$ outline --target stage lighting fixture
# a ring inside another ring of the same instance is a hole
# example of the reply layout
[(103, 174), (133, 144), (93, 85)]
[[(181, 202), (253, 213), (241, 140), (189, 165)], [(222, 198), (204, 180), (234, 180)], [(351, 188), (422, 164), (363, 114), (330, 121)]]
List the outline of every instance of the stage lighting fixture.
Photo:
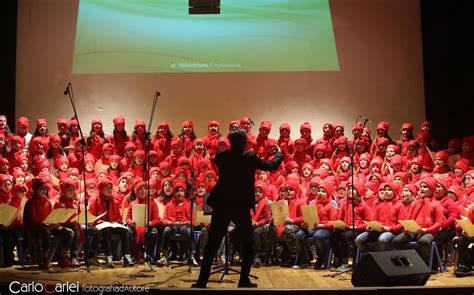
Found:
[(189, 0), (189, 14), (220, 14), (220, 0)]

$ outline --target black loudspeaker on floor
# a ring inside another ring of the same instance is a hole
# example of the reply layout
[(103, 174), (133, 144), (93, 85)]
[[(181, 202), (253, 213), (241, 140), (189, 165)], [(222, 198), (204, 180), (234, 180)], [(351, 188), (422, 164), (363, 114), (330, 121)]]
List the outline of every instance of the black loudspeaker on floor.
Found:
[(352, 284), (356, 287), (381, 286), (424, 286), (430, 276), (431, 271), (415, 250), (399, 250), (396, 251), (370, 252), (364, 255), (357, 266), (354, 270), (352, 276)]

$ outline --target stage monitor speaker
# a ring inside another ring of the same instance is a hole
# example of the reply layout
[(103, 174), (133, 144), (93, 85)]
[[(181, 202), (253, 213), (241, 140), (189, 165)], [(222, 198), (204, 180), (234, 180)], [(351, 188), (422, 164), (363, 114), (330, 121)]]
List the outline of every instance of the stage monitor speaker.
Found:
[(431, 271), (415, 250), (399, 250), (395, 251), (369, 252), (363, 256), (354, 270), (351, 279), (353, 286), (357, 287), (366, 286), (423, 286), (430, 277)]

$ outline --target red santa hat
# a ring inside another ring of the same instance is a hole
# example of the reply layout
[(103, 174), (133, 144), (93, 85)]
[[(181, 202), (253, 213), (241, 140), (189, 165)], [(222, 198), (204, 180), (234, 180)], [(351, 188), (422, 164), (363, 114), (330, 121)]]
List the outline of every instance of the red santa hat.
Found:
[(10, 181), (10, 182), (12, 181), (10, 176), (6, 174), (0, 174), (0, 185), (1, 185), (5, 182)]
[(300, 130), (301, 131), (305, 129), (309, 130), (310, 134), (311, 132), (311, 124), (308, 122), (304, 122), (302, 125), (301, 123)]
[(67, 163), (69, 164), (68, 158), (64, 157), (57, 157), (54, 161), (54, 165), (56, 169), (60, 169), (59, 168), (63, 163)]
[(420, 180), (419, 182), (420, 184), (424, 183), (434, 192), (436, 188), (438, 181), (436, 178), (432, 177), (427, 177), (425, 178)]
[(188, 120), (186, 122), (185, 120), (182, 124), (182, 128), (188, 127), (193, 128), (193, 122)]
[(353, 132), (356, 130), (358, 130), (362, 132), (363, 130), (363, 126), (361, 122), (357, 122), (356, 125), (355, 123), (352, 129), (352, 133)]
[(75, 189), (75, 185), (73, 181), (72, 180), (68, 178), (65, 178), (60, 180), (59, 186), (61, 194), (64, 194), (68, 188), (69, 187), (71, 187)]
[(332, 170), (334, 170), (334, 168), (331, 160), (327, 158), (324, 158), (320, 160), (319, 166), (318, 168), (322, 166), (320, 165), (324, 163), (327, 164), (330, 168)]
[(99, 193), (103, 193), (102, 192), (107, 185), (109, 184), (113, 185), (112, 179), (110, 177), (106, 176), (107, 177), (103, 177), (98, 183), (98, 189)]
[(114, 126), (121, 125), (125, 125), (125, 119), (122, 114), (118, 116), (113, 119), (113, 122)]
[(314, 167), (309, 163), (304, 163), (301, 169), (302, 170), (306, 168), (309, 168), (312, 173), (314, 171)]
[(256, 181), (255, 182), (255, 188), (261, 188), (264, 193), (264, 196), (267, 189), (267, 185), (263, 182), (258, 180)]
[(220, 128), (220, 124), (219, 122), (215, 120), (212, 120), (208, 122), (208, 129), (212, 126), (217, 126), (217, 128)]
[(380, 137), (377, 141), (377, 146), (385, 145), (388, 146), (390, 142), (389, 141), (387, 138), (383, 137), (381, 139)]
[(295, 161), (288, 161), (285, 166), (285, 169), (287, 173), (290, 173), (290, 171), (296, 168), (300, 169), (299, 168), (299, 166), (297, 162)]
[(184, 147), (183, 146), (183, 142), (179, 139), (181, 138), (175, 137), (173, 137), (171, 141), (171, 147), (176, 146)]
[(372, 157), (370, 154), (371, 153), (366, 153), (368, 152), (361, 154), (359, 158), (359, 161), (364, 160), (368, 161), (370, 164)]
[(159, 129), (160, 127), (166, 129), (168, 132), (169, 130), (169, 124), (165, 121), (161, 121), (160, 123), (159, 121), (157, 128)]
[(227, 149), (230, 149), (230, 143), (227, 137), (220, 137), (218, 140), (218, 145), (222, 143), (224, 143), (226, 145)]
[(76, 118), (75, 117), (71, 117), (69, 124), (69, 127), (74, 126), (78, 126), (78, 122)]
[(373, 181), (369, 181), (371, 180), (365, 182), (366, 189), (367, 188), (374, 192), (375, 193), (377, 193), (379, 190), (379, 184), (377, 182)]
[(84, 158), (84, 162), (86, 163), (91, 162), (94, 164), (96, 163), (95, 158), (92, 154), (86, 154)]
[(341, 136), (335, 140), (334, 143), (336, 145), (343, 143), (346, 144), (348, 143), (348, 138), (345, 136)]
[(338, 128), (342, 129), (343, 132), (345, 129), (345, 125), (342, 123), (335, 123), (334, 126), (334, 130), (338, 129)]
[(410, 123), (403, 123), (401, 129), (401, 131), (405, 129), (409, 131), (413, 131), (414, 129), (414, 125), (413, 125)]
[(394, 175), (394, 179), (396, 177), (400, 177), (404, 183), (407, 183), (408, 181), (408, 176), (406, 172), (398, 172)]
[(178, 166), (181, 166), (182, 164), (186, 164), (190, 165), (190, 163), (189, 159), (185, 156), (181, 156), (180, 158), (179, 156), (178, 162)]
[(468, 171), (469, 167), (469, 161), (466, 159), (462, 159), (458, 161), (457, 161), (454, 167), (454, 169), (459, 168), (457, 169), (461, 169), (463, 173), (466, 173)]
[(381, 130), (380, 129), (385, 131), (386, 132), (388, 131), (390, 124), (391, 123), (384, 121), (380, 121), (382, 122), (379, 122), (377, 126), (377, 130)]
[(321, 181), (319, 184), (318, 188), (322, 188), (326, 191), (329, 196), (330, 194), (330, 196), (334, 194), (335, 190), (334, 186), (331, 183), (327, 181)]
[(440, 151), (436, 153), (435, 158), (436, 159), (440, 159), (442, 160), (447, 164), (449, 156), (449, 154), (445, 151)]
[[(359, 181), (354, 181), (353, 186), (353, 187), (357, 192), (359, 196), (359, 197), (363, 197), (365, 195), (366, 191), (366, 189), (364, 185)], [(352, 183), (350, 182), (348, 182), (348, 187), (352, 187)]]
[(52, 134), (49, 136), (49, 140), (50, 144), (52, 144), (56, 142), (56, 143), (60, 143), (61, 141), (61, 137), (57, 134)]
[(132, 142), (127, 142), (125, 146), (125, 149), (124, 150), (126, 151), (131, 149), (135, 151), (136, 149), (136, 147), (134, 143)]
[(351, 158), (347, 156), (344, 156), (344, 158), (343, 156), (339, 162), (340, 163), (344, 162), (351, 163)]
[(134, 124), (134, 128), (135, 130), (139, 127), (141, 127), (146, 128), (146, 124), (145, 121), (141, 120), (136, 120)]
[(260, 125), (260, 128), (259, 129), (265, 128), (266, 129), (269, 131), (271, 130), (272, 126), (272, 122), (270, 121), (262, 121)]
[(461, 199), (464, 193), (464, 189), (461, 186), (457, 185), (453, 185), (449, 187), (447, 191), (455, 194), (458, 200)]
[(406, 184), (405, 183), (404, 188), (407, 188), (412, 194), (416, 196), (418, 190), (416, 186), (417, 185), (411, 184)]
[(10, 137), (10, 141), (11, 143), (20, 142), (21, 144), (22, 140), (21, 137), (18, 135), (13, 135)]
[(420, 128), (428, 127), (431, 128), (432, 124), (430, 121), (423, 121), (425, 122), (421, 123)]
[(21, 127), (22, 126), (28, 128), (29, 128), (30, 124), (30, 120), (26, 117), (21, 116), (21, 117), (18, 118), (17, 122), (17, 126)]
[(113, 145), (109, 143), (105, 143), (104, 145), (103, 143), (102, 149), (102, 153), (108, 152), (113, 154), (115, 151), (115, 149)]
[(158, 166), (161, 169), (159, 170), (164, 169), (168, 169), (172, 166), (171, 165), (169, 162), (163, 161), (161, 162), (160, 162)]
[(32, 179), (31, 186), (33, 191), (37, 191), (36, 190), (45, 186), (47, 186), (47, 184), (45, 180), (39, 177), (36, 177)]
[(297, 195), (299, 195), (300, 191), (300, 187), (298, 182), (294, 180), (288, 180), (285, 184), (285, 188), (290, 188), (296, 191)]
[(173, 192), (175, 192), (179, 187), (183, 188), (186, 193), (186, 184), (184, 182), (180, 181), (175, 181), (172, 186), (173, 188)]
[(103, 126), (102, 120), (97, 118), (95, 120), (94, 118), (91, 122), (91, 126), (95, 125), (96, 124), (101, 124), (99, 125)]
[(94, 185), (97, 189), (97, 180), (94, 178), (88, 178), (90, 179), (86, 179), (86, 187), (92, 185)]
[(438, 179), (438, 184), (442, 185), (447, 191), (449, 188), (452, 184), (452, 182), (450, 178), (446, 177), (447, 178), (442, 178)]
[[(69, 177), (74, 174), (78, 176), (79, 176), (79, 170), (76, 168), (69, 168), (67, 171), (66, 175), (68, 176), (66, 177)], [(105, 171), (105, 174), (107, 174), (107, 171)], [(96, 175), (98, 175), (97, 173), (96, 171)], [(98, 171), (100, 171), (99, 169)]]
[(297, 144), (301, 144), (305, 146), (306, 146), (306, 140), (302, 138), (297, 138), (299, 139), (296, 139), (294, 143), (295, 145)]
[(141, 150), (143, 149), (139, 149), (135, 151), (133, 155), (134, 158), (141, 156), (141, 157), (145, 157), (145, 151)]
[(56, 122), (57, 126), (59, 127), (61, 125), (66, 125), (64, 126), (69, 127), (69, 124), (67, 120), (62, 118), (60, 120), (59, 118)]
[(279, 129), (280, 131), (286, 129), (284, 130), (288, 130), (288, 132), (291, 132), (291, 128), (289, 124), (290, 123), (285, 123), (287, 122), (283, 123), (279, 126)]
[(116, 154), (114, 154), (109, 157), (109, 162), (111, 162), (115, 161), (120, 162), (122, 158), (118, 155)]
[(48, 126), (47, 125), (46, 119), (42, 118), (39, 119), (37, 119), (36, 124), (36, 128), (38, 128), (42, 125), (45, 125), (47, 129)]
[(462, 140), (462, 144), (466, 144), (470, 146), (471, 150), (474, 149), (474, 135), (466, 137)]
[(314, 153), (312, 154), (316, 154), (319, 151), (323, 151), (321, 152), (326, 153), (327, 149), (326, 145), (321, 143), (317, 143), (319, 144), (316, 144), (314, 148)]
[(391, 159), (390, 162), (392, 166), (397, 164), (402, 165), (402, 158), (399, 154), (395, 154)]
[(374, 166), (375, 165), (379, 167), (380, 168), (381, 168), (383, 161), (380, 157), (376, 157), (372, 159), (370, 163), (370, 167)]
[(40, 161), (36, 164), (37, 169), (40, 171), (44, 169), (45, 168), (50, 168), (50, 162), (46, 159), (44, 159)]
[(249, 118), (247, 117), (245, 117), (240, 120), (240, 124), (238, 125), (243, 126), (243, 124), (253, 124), (253, 121)]
[(400, 184), (393, 182), (388, 182), (387, 184), (386, 182), (384, 187), (388, 187), (387, 186), (391, 188), (394, 193), (396, 197), (400, 196), (400, 195), (402, 188)]
[(394, 144), (389, 144), (387, 147), (388, 150), (390, 148), (394, 150), (396, 154), (399, 154), (400, 153), (400, 149), (399, 146), (398, 146)]
[(138, 192), (141, 187), (147, 187), (147, 183), (144, 181), (142, 180), (138, 182), (133, 186), (133, 189), (136, 195), (138, 196)]

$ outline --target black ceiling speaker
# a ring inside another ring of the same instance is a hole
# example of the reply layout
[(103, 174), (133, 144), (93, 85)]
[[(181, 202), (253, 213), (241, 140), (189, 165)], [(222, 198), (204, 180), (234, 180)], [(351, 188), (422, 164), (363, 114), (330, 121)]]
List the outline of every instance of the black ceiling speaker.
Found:
[(220, 0), (189, 0), (189, 14), (220, 14)]

